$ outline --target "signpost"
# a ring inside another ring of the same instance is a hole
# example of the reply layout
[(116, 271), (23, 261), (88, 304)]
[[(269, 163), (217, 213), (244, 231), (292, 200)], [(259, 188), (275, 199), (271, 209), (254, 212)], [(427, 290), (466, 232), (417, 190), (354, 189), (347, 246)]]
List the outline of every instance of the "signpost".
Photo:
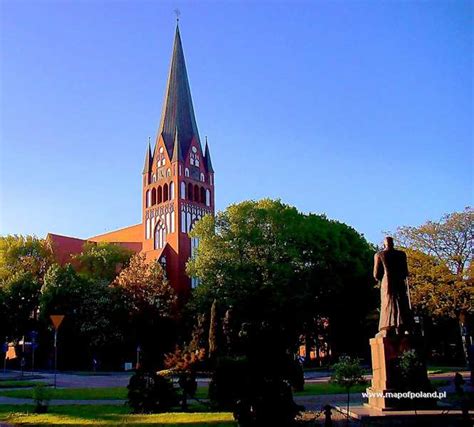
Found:
[(34, 371), (35, 357), (35, 351), (38, 346), (37, 340), (38, 334), (38, 332), (34, 330), (32, 331), (31, 332), (31, 338), (32, 358), (31, 371), (32, 375)]
[(136, 352), (136, 369), (138, 370), (140, 367), (140, 355), (141, 349), (140, 345), (137, 345)]
[(54, 328), (54, 382), (54, 388), (56, 388), (57, 380), (57, 336), (59, 327), (61, 324), (65, 316), (63, 315), (51, 315), (50, 318)]
[(9, 346), (8, 341), (4, 341), (6, 342), (3, 345), (3, 350), (5, 354), (4, 357), (4, 375), (6, 372), (6, 367), (7, 355)]

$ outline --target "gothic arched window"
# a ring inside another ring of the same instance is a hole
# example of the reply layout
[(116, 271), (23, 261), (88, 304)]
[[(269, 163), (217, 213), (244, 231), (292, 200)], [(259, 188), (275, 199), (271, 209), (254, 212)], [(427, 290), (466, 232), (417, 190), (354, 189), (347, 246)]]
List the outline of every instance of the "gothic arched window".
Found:
[(154, 249), (160, 249), (164, 247), (166, 243), (166, 228), (164, 223), (160, 220), (158, 222), (155, 227), (154, 236)]
[(194, 188), (194, 201), (199, 202), (200, 200), (200, 193), (198, 185), (195, 185)]
[(165, 203), (168, 199), (168, 185), (165, 183), (163, 187), (163, 200)]
[(169, 196), (170, 200), (174, 200), (174, 182), (171, 182), (169, 185)]
[(156, 203), (156, 190), (154, 187), (151, 192), (151, 205), (155, 205)]
[(162, 188), (163, 187), (159, 186), (157, 192), (157, 202), (158, 204), (162, 203), (163, 199)]
[(186, 199), (186, 184), (183, 182), (181, 182), (180, 195), (181, 199)]
[(191, 183), (189, 183), (188, 186), (188, 200), (193, 201), (193, 187)]

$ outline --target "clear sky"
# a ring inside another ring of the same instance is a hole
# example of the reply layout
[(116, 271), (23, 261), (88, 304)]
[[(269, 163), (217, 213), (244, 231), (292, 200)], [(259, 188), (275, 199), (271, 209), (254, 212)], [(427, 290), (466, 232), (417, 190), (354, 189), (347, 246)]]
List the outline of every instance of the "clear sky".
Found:
[(156, 138), (175, 30), (174, 8), (181, 10), (180, 27), (197, 121), (202, 141), (207, 134), (216, 175), (216, 202), (218, 210), (245, 199), (279, 198), (303, 211), (321, 213), (350, 224), (374, 243), (380, 242), (383, 230), (392, 230), (401, 225), (416, 225), (473, 204), (473, 2), (469, 1), (238, 1), (19, 1), (1, 0), (1, 233), (32, 233), (42, 237), (48, 232), (85, 237), (141, 222), (141, 174), (148, 137)]

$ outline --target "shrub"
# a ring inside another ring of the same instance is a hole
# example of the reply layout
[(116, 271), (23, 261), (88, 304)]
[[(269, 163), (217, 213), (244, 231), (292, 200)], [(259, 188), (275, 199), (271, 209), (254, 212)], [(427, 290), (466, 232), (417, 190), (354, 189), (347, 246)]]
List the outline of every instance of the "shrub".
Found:
[(212, 403), (216, 408), (224, 410), (232, 410), (236, 402), (244, 396), (250, 385), (247, 380), (249, 376), (248, 369), (249, 369), (247, 359), (242, 357), (238, 358), (222, 357), (217, 360), (215, 368), (213, 372), (209, 386), (209, 397)]
[(33, 399), (35, 403), (35, 413), (46, 413), (48, 410), (49, 402), (51, 399), (51, 390), (44, 384), (36, 384), (33, 389)]
[(152, 372), (142, 371), (137, 371), (131, 378), (128, 387), (128, 404), (132, 409), (133, 413), (154, 413), (165, 412), (174, 406), (178, 406), (178, 398), (177, 393), (171, 381), (165, 377)]

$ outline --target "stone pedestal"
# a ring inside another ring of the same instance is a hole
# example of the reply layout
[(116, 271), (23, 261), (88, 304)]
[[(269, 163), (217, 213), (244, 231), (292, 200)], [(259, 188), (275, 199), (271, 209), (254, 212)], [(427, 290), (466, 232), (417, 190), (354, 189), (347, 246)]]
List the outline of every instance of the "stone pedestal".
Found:
[[(373, 375), (371, 387), (366, 390), (369, 394), (368, 405), (374, 409), (385, 410), (390, 410), (399, 409), (411, 403), (395, 398), (388, 398), (384, 395), (388, 392), (398, 392), (402, 391), (402, 381), (400, 369), (398, 367), (398, 359), (404, 352), (412, 349), (416, 350), (419, 356), (422, 356), (422, 346), (420, 341), (414, 336), (407, 336), (377, 337), (370, 339)], [(426, 368), (423, 368), (425, 372), (421, 374), (422, 382), (429, 384), (427, 377)], [(426, 384), (419, 384), (420, 388), (426, 389)]]

